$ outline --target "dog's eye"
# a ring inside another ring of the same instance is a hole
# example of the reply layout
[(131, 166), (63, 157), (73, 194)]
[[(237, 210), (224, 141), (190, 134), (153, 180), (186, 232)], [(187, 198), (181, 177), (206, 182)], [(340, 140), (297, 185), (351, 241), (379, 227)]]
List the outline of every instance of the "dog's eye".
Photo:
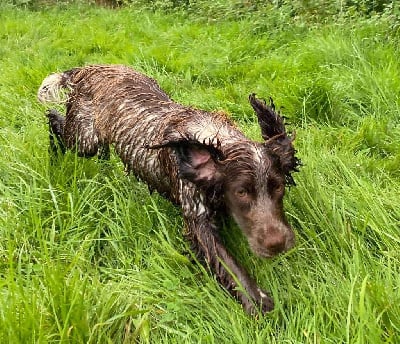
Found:
[(272, 194), (278, 195), (283, 193), (284, 191), (285, 186), (284, 183), (278, 181), (273, 179), (269, 180), (267, 185), (268, 187), (268, 191), (271, 195)]
[(239, 197), (246, 197), (248, 194), (248, 190), (246, 188), (240, 187), (242, 188), (238, 188), (236, 191), (236, 195)]

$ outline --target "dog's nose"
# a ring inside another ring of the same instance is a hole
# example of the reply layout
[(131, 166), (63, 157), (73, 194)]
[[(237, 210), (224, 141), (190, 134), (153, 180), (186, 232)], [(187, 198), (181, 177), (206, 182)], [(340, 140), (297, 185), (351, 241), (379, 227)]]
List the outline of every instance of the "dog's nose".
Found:
[(280, 253), (284, 251), (286, 247), (287, 237), (287, 235), (277, 230), (276, 230), (266, 237), (264, 241), (264, 246), (267, 251), (272, 255), (275, 255)]

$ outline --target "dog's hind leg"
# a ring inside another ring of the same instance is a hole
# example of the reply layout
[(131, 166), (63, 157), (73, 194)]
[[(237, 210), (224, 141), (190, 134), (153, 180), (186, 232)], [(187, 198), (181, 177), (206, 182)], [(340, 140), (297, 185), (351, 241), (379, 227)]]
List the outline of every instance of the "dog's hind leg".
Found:
[(101, 144), (99, 145), (98, 154), (98, 159), (101, 160), (109, 160), (110, 158), (110, 148), (109, 144)]

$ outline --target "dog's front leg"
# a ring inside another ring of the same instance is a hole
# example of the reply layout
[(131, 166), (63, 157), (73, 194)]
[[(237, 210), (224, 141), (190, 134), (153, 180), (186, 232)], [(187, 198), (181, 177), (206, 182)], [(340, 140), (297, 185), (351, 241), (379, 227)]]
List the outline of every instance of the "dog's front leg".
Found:
[(219, 238), (216, 227), (207, 215), (192, 218), (186, 218), (186, 223), (188, 227), (188, 237), (191, 241), (198, 258), (206, 263), (215, 275), (219, 283), (237, 299), (239, 300), (247, 312), (254, 315), (259, 311), (263, 313), (269, 312), (275, 307), (272, 299), (266, 292), (261, 290), (243, 267), (236, 262), (236, 261), (223, 245)]
[(49, 150), (52, 156), (57, 156), (60, 150), (62, 154), (65, 154), (66, 149), (63, 135), (64, 135), (65, 118), (54, 109), (47, 111), (48, 122), (49, 126), (49, 137), (50, 145)]

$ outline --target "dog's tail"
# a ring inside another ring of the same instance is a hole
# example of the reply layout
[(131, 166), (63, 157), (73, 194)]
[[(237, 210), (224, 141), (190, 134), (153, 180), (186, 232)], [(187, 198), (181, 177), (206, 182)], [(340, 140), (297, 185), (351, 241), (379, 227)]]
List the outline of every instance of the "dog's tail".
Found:
[(46, 77), (39, 88), (37, 96), (39, 101), (42, 103), (53, 103), (60, 104), (65, 102), (67, 98), (67, 93), (72, 89), (73, 85), (71, 81), (71, 77), (79, 70), (79, 68), (75, 68), (64, 72), (51, 74)]

